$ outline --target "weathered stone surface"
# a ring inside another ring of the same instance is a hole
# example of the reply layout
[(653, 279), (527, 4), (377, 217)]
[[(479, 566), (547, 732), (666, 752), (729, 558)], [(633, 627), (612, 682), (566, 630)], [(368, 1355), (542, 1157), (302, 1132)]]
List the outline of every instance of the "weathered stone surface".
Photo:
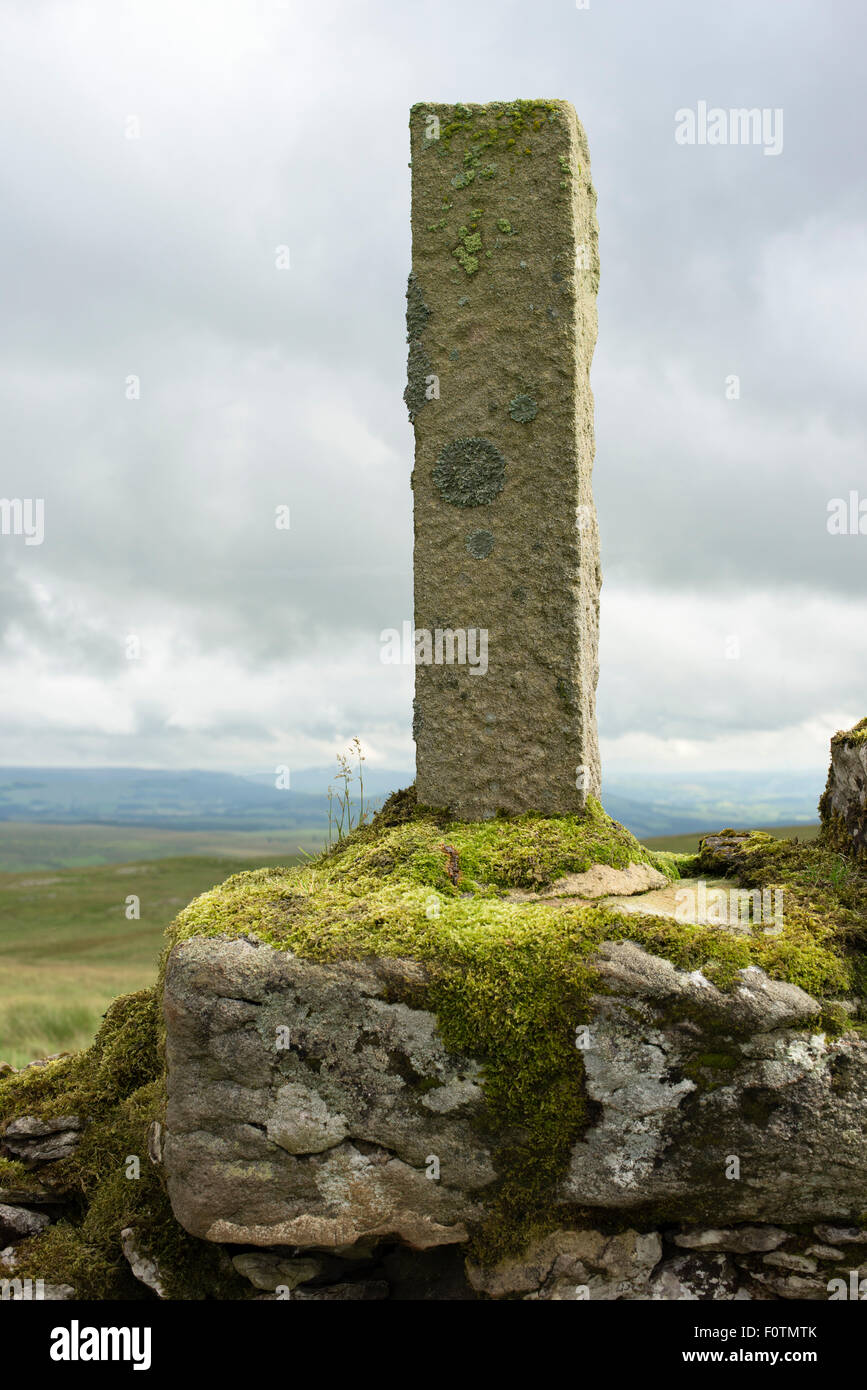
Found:
[(147, 1148), (149, 1160), (158, 1167), (162, 1162), (162, 1124), (158, 1121), (154, 1121), (148, 1126), (147, 1137)]
[(789, 1274), (761, 1272), (755, 1272), (750, 1275), (753, 1281), (772, 1295), (783, 1299), (816, 1301), (829, 1299), (828, 1282), (824, 1276), (808, 1277), (793, 1273)]
[(595, 708), (599, 586), (598, 533), (591, 489), (594, 436), (589, 371), (597, 331), (598, 235), (586, 137), (567, 101), (498, 103), (485, 106), (419, 105), (411, 110), (413, 268), (406, 302), (409, 351), (407, 401), (415, 432), (415, 622), (417, 632), (487, 632), (487, 670), (449, 659), (443, 646), (438, 664), (419, 649), (416, 671), (417, 790), (420, 802), (451, 808), (460, 819), (484, 820), (500, 811), (576, 812), (600, 784)]
[(835, 1247), (826, 1245), (811, 1245), (806, 1249), (805, 1255), (814, 1257), (819, 1260), (832, 1261), (838, 1261), (845, 1258), (843, 1251)]
[[(413, 962), (379, 961), (318, 965), (246, 940), (195, 939), (175, 947), (168, 965), (165, 992), (168, 1103), (162, 1156), (176, 1218), (194, 1235), (219, 1242), (333, 1249), (388, 1237), (421, 1248), (466, 1240), (466, 1222), (479, 1212), (478, 1194), (495, 1177), (491, 1156), (479, 1134), (482, 1099), (477, 1062), (446, 1053), (431, 1013), (389, 1001), (396, 985), (418, 982), (421, 969)], [(427, 1177), (431, 1156), (439, 1160), (439, 1180)]]
[(693, 1253), (676, 1256), (661, 1266), (654, 1276), (650, 1288), (650, 1298), (655, 1301), (715, 1301), (749, 1298), (749, 1293), (741, 1290), (741, 1281), (738, 1271), (729, 1257), (723, 1253)]
[(724, 831), (702, 837), (699, 843), (700, 852), (703, 857), (713, 859), (716, 863), (724, 865), (737, 865), (739, 857), (739, 852), (749, 840), (751, 832), (743, 831), (724, 830)]
[(816, 1259), (792, 1252), (781, 1251), (777, 1250), (763, 1256), (763, 1263), (768, 1266), (789, 1271), (800, 1274), (814, 1274), (817, 1270), (817, 1264)]
[(530, 1300), (547, 1301), (636, 1299), (649, 1297), (649, 1278), (662, 1253), (662, 1243), (657, 1233), (642, 1234), (629, 1230), (612, 1236), (593, 1229), (556, 1231), (532, 1242), (521, 1255), (489, 1268), (468, 1265), (468, 1275), (473, 1288), (493, 1299), (522, 1294)]
[(50, 1224), (50, 1218), (45, 1214), (29, 1210), (24, 1207), (0, 1204), (0, 1241), (18, 1241), (39, 1233)]
[(816, 1224), (814, 1228), (815, 1233), (824, 1241), (834, 1246), (853, 1244), (867, 1245), (867, 1229), (853, 1226), (844, 1227), (826, 1224)]
[(57, 1206), (63, 1202), (63, 1196), (41, 1186), (21, 1188), (0, 1187), (0, 1204), (7, 1204), (11, 1206), (26, 1206), (30, 1207)]
[[(393, 999), (417, 988), (425, 976), (417, 962), (379, 960), (321, 965), (248, 941), (198, 937), (174, 948), (165, 981), (169, 1105), (162, 1153), (175, 1215), (192, 1234), (219, 1242), (369, 1256), (385, 1241), (422, 1249), (465, 1241), (495, 1174), (477, 1061), (447, 1054), (431, 1014)], [(863, 1114), (867, 1099), (867, 1049), (854, 1032), (833, 1040), (811, 1030), (819, 1005), (803, 991), (748, 967), (728, 993), (629, 942), (607, 943), (594, 958), (604, 992), (595, 996), (584, 1063), (593, 1121), (575, 1146), (553, 1202), (639, 1213), (651, 1223), (656, 1209), (681, 1220), (727, 1222), (675, 1232), (674, 1243), (687, 1253), (762, 1256), (789, 1241), (781, 1222), (818, 1222), (816, 1237), (833, 1248), (845, 1244), (846, 1222), (863, 1209), (867, 1159)], [(504, 1280), (517, 1280), (514, 1293), (571, 1298), (566, 1285), (588, 1282), (597, 1297), (620, 1297), (605, 1259), (567, 1243), (565, 1253), (547, 1245), (494, 1284), (472, 1283), (481, 1296), (505, 1296)], [(787, 1249), (786, 1274), (804, 1275), (814, 1255)], [(574, 1265), (561, 1275), (553, 1266), (562, 1255)], [(439, 1161), (439, 1181), (427, 1177), (432, 1158)], [(852, 1226), (850, 1239), (866, 1240), (867, 1234)], [(572, 1278), (580, 1262), (588, 1279)]]
[(762, 1226), (743, 1226), (723, 1230), (711, 1229), (691, 1230), (678, 1233), (673, 1238), (676, 1245), (682, 1248), (699, 1251), (719, 1251), (733, 1253), (765, 1252), (774, 1250), (789, 1238), (788, 1232), (772, 1225)]
[(128, 1227), (121, 1230), (121, 1243), (123, 1252), (136, 1279), (152, 1290), (161, 1298), (167, 1297), (157, 1261), (141, 1247), (138, 1235), (133, 1228)]
[(291, 1291), (301, 1284), (317, 1278), (324, 1268), (323, 1262), (309, 1259), (294, 1259), (260, 1250), (232, 1256), (232, 1263), (237, 1272), (247, 1279), (258, 1289), (271, 1292), (281, 1287)]
[[(755, 967), (739, 972), (740, 982), (731, 994), (719, 991), (698, 972), (687, 973), (629, 943), (605, 943), (597, 959), (602, 982), (611, 993), (597, 999), (590, 1046), (584, 1053), (588, 1095), (601, 1106), (600, 1119), (574, 1148), (561, 1196), (582, 1204), (625, 1209), (651, 1208), (657, 1203), (689, 1220), (704, 1215), (730, 1221), (805, 1221), (862, 1210), (867, 1173), (867, 1142), (862, 1119), (867, 1097), (867, 1047), (852, 1033), (833, 1041), (804, 1029), (817, 1014), (818, 1004), (797, 987), (771, 980)], [(736, 1158), (741, 1176), (725, 1176)]]
[(291, 1299), (298, 1301), (370, 1301), (387, 1299), (389, 1295), (389, 1287), (386, 1281), (377, 1280), (346, 1283), (314, 1288), (299, 1288), (290, 1294)]
[(853, 853), (860, 859), (867, 859), (867, 719), (863, 719), (851, 730), (835, 734), (831, 742), (831, 759), (826, 787), (819, 804), (822, 826), (819, 837), (826, 843), (845, 852)]
[(528, 890), (512, 890), (507, 896), (516, 901), (545, 900), (560, 897), (576, 897), (582, 900), (592, 901), (612, 895), (640, 895), (668, 885), (669, 881), (660, 871), (649, 864), (632, 863), (621, 869), (605, 864), (596, 864), (584, 872), (565, 875), (554, 882), (546, 889), (535, 892)]
[(26, 1115), (12, 1120), (0, 1136), (0, 1148), (29, 1167), (36, 1167), (72, 1155), (80, 1139), (81, 1119), (73, 1115), (44, 1120), (32, 1115)]

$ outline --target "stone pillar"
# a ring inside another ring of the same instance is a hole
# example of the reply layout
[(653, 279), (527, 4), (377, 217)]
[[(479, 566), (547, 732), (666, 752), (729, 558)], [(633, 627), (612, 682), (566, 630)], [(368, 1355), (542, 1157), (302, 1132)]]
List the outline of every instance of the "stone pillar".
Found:
[(867, 862), (867, 717), (848, 731), (835, 733), (831, 741), (831, 758), (826, 788), (818, 804), (821, 820), (820, 841), (832, 848), (852, 855), (857, 859)]
[(415, 432), (414, 490), (417, 792), (421, 803), (449, 807), (462, 820), (533, 811), (550, 815), (577, 812), (601, 784), (595, 711), (599, 587), (598, 534), (591, 489), (594, 436), (589, 370), (596, 338), (597, 228), (586, 138), (571, 105), (563, 101), (520, 101), (479, 106), (419, 104), (411, 110), (412, 186), (412, 270), (407, 291), (408, 381), (405, 397)]

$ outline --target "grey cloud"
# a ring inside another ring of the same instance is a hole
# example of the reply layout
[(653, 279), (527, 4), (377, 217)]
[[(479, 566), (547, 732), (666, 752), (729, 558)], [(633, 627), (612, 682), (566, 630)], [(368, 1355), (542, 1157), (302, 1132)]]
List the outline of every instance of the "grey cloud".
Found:
[[(867, 285), (866, 190), (854, 173), (864, 115), (860, 63), (867, 24), (860, 4), (697, 7), (692, 0), (594, 0), (585, 12), (565, 0), (467, 5), (287, 7), (265, 0), (198, 7), (22, 2), (9, 7), (4, 115), (14, 134), (0, 158), (5, 213), (0, 240), (6, 282), (0, 335), (5, 495), (46, 497), (46, 544), (26, 552), (0, 539), (5, 627), (27, 632), (34, 670), (123, 679), (126, 632), (163, 630), (178, 670), (218, 658), (232, 675), (240, 707), (196, 731), (167, 726), (167, 708), (135, 703), (135, 733), (106, 734), (82, 717), (54, 746), (83, 761), (195, 760), (217, 734), (266, 745), (272, 717), (245, 709), (243, 688), (291, 674), (315, 653), (334, 666), (334, 707), (322, 713), (322, 689), (293, 705), (292, 728), (325, 742), (343, 716), (392, 738), (406, 737), (411, 711), (382, 706), (377, 634), (411, 615), (411, 436), (401, 398), (405, 353), (402, 297), (409, 260), (408, 108), (414, 100), (552, 94), (572, 99), (589, 134), (601, 229), (600, 336), (593, 376), (597, 407), (596, 487), (608, 594), (691, 595), (696, 613), (717, 596), (773, 593), (784, 607), (819, 593), (830, 602), (863, 596), (867, 539), (827, 535), (828, 498), (864, 489), (865, 426), (857, 298)], [(624, 636), (603, 649), (602, 732), (639, 729), (704, 735), (722, 727), (772, 728), (775, 705), (750, 681), (739, 692), (647, 653), (643, 675)], [(675, 110), (698, 102), (785, 109), (784, 153), (769, 159), (757, 148), (680, 148), (673, 139)], [(783, 703), (799, 719), (821, 699), (823, 674), (791, 668)], [(859, 649), (834, 655), (838, 690), (856, 690), (864, 665)], [(370, 653), (364, 677), (341, 663), (348, 648)], [(28, 754), (38, 762), (47, 729), (34, 720)], [(274, 529), (274, 506), (292, 506), (292, 532)], [(741, 376), (741, 400), (724, 401), (727, 374)], [(127, 115), (141, 116), (141, 139), (123, 138)], [(141, 377), (141, 400), (124, 398), (127, 375)], [(291, 269), (275, 268), (275, 247), (289, 244)]]

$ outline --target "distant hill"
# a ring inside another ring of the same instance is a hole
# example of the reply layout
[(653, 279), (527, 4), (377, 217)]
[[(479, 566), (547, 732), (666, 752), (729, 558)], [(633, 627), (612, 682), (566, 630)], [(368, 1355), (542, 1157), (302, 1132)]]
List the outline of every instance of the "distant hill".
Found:
[(678, 835), (724, 827), (744, 828), (815, 824), (818, 820), (817, 803), (824, 785), (824, 775), (808, 771), (711, 772), (686, 776), (674, 774), (613, 774), (603, 778), (603, 804), (610, 815), (628, 827), (638, 838)]
[[(276, 789), (274, 773), (238, 774), (197, 771), (153, 771), (134, 768), (56, 769), (52, 768), (0, 768), (0, 821), (41, 823), (139, 826), (190, 831), (266, 831), (326, 827), (328, 822), (327, 787), (336, 783), (333, 767), (292, 771), (290, 789)], [(811, 772), (742, 772), (684, 775), (617, 774), (606, 776), (602, 793), (606, 810), (640, 838), (676, 835), (715, 828), (809, 824), (817, 820), (816, 807), (823, 780)], [(376, 808), (390, 791), (409, 785), (414, 777), (410, 770), (365, 770), (365, 795)]]

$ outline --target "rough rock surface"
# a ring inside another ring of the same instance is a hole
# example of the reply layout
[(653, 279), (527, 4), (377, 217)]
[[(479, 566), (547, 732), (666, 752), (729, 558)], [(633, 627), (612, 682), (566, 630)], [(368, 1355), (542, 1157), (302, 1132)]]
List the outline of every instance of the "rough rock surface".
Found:
[(573, 897), (590, 901), (605, 898), (611, 895), (642, 895), (651, 890), (668, 886), (670, 881), (660, 871), (649, 864), (631, 863), (624, 868), (618, 868), (605, 864), (596, 864), (584, 872), (565, 875), (552, 883), (547, 889), (535, 891), (516, 889), (507, 894), (511, 901), (532, 901), (563, 897)]
[(45, 1121), (29, 1114), (12, 1120), (5, 1129), (0, 1139), (0, 1147), (10, 1155), (32, 1168), (67, 1157), (73, 1153), (80, 1139), (81, 1121), (78, 1116), (63, 1116)]
[(50, 1223), (50, 1218), (45, 1214), (32, 1211), (24, 1207), (0, 1204), (0, 1242), (22, 1240), (46, 1228)]
[(826, 787), (818, 807), (822, 822), (821, 838), (834, 847), (846, 852), (854, 852), (862, 860), (867, 859), (867, 718), (849, 731), (836, 733), (831, 742), (831, 759)]
[[(173, 949), (165, 980), (169, 1103), (161, 1151), (175, 1215), (192, 1234), (237, 1248), (232, 1263), (266, 1298), (329, 1299), (380, 1298), (391, 1288), (424, 1288), (417, 1296), (495, 1299), (596, 1300), (816, 1299), (867, 1260), (867, 1231), (858, 1225), (867, 1175), (867, 1147), (862, 1120), (867, 1098), (867, 1049), (854, 1032), (833, 1040), (814, 1030), (819, 1005), (806, 992), (748, 967), (729, 992), (628, 942), (605, 943), (595, 959), (600, 979), (583, 1057), (593, 1120), (575, 1146), (556, 1197), (565, 1220), (519, 1255), (493, 1266), (468, 1265), (469, 1285), (460, 1281), (461, 1250), (495, 1173), (477, 1062), (446, 1053), (431, 1014), (392, 999), (424, 981), (419, 964), (391, 959), (318, 965), (251, 941), (195, 937)], [(567, 1218), (577, 1208), (621, 1213), (624, 1229), (611, 1233)], [(451, 1253), (459, 1263), (414, 1277), (405, 1264)], [(813, 1223), (811, 1235), (792, 1230), (792, 1223)], [(439, 1179), (426, 1176), (432, 1159), (438, 1160)]]
[(315, 1288), (300, 1287), (288, 1295), (293, 1301), (367, 1301), (388, 1299), (389, 1295), (389, 1285), (383, 1280), (371, 1280), (332, 1285)]
[(808, 1029), (820, 1006), (797, 986), (771, 980), (755, 966), (739, 972), (740, 981), (732, 993), (722, 993), (698, 972), (687, 973), (628, 942), (605, 944), (597, 958), (601, 979), (610, 994), (599, 997), (585, 1060), (588, 1093), (600, 1108), (598, 1120), (574, 1148), (562, 1197), (603, 1208), (641, 1209), (663, 1202), (667, 1211), (689, 1219), (704, 1214), (721, 1220), (777, 1223), (845, 1217), (863, 1209), (867, 1160), (863, 1113), (867, 1098), (867, 1047), (852, 1033), (833, 1041)]
[[(848, 1296), (854, 1282), (867, 1274), (867, 1265), (858, 1265), (867, 1251), (867, 1229), (858, 1230), (860, 1249), (846, 1256), (831, 1248), (820, 1253), (803, 1232), (753, 1226), (717, 1230), (693, 1227), (689, 1232), (626, 1230), (614, 1235), (593, 1229), (561, 1229), (531, 1243), (523, 1253), (486, 1270), (469, 1265), (471, 1284), (483, 1298), (538, 1300), (673, 1301), (814, 1300)], [(786, 1248), (766, 1250), (769, 1242)], [(680, 1248), (688, 1238), (693, 1248)]]
[(258, 1289), (270, 1292), (283, 1288), (292, 1291), (299, 1285), (316, 1278), (323, 1272), (324, 1263), (317, 1260), (288, 1258), (268, 1251), (257, 1250), (236, 1255), (232, 1258), (233, 1267)]
[(518, 1295), (542, 1301), (577, 1301), (588, 1298), (609, 1301), (614, 1299), (629, 1300), (648, 1298), (650, 1277), (662, 1254), (662, 1244), (658, 1233), (641, 1234), (631, 1229), (612, 1236), (593, 1229), (573, 1230), (557, 1230), (532, 1243), (521, 1255), (490, 1268), (470, 1265), (468, 1271), (471, 1284), (479, 1292), (493, 1298)]
[(161, 1298), (165, 1297), (165, 1291), (157, 1262), (140, 1246), (138, 1234), (132, 1228), (126, 1227), (121, 1232), (122, 1249), (133, 1274), (137, 1279)]
[(338, 1248), (371, 1239), (396, 1238), (417, 1249), (466, 1240), (466, 1223), (479, 1213), (478, 1194), (496, 1175), (479, 1123), (483, 1105), (478, 1062), (447, 1054), (430, 1013), (388, 1001), (392, 987), (421, 979), (418, 965), (394, 960), (318, 965), (246, 940), (194, 939), (173, 949), (165, 984), (168, 1101), (163, 1157), (173, 1212), (189, 1232), (209, 1240), (259, 1246), (281, 1245)]
[(739, 1272), (731, 1259), (725, 1253), (709, 1254), (680, 1254), (660, 1266), (650, 1285), (650, 1297), (655, 1301), (708, 1301), (731, 1300), (751, 1297), (750, 1293), (741, 1287)]
[(747, 1225), (723, 1230), (709, 1229), (684, 1231), (673, 1236), (674, 1243), (681, 1248), (698, 1251), (722, 1251), (742, 1254), (773, 1251), (788, 1239), (788, 1232), (773, 1226), (751, 1226)]

